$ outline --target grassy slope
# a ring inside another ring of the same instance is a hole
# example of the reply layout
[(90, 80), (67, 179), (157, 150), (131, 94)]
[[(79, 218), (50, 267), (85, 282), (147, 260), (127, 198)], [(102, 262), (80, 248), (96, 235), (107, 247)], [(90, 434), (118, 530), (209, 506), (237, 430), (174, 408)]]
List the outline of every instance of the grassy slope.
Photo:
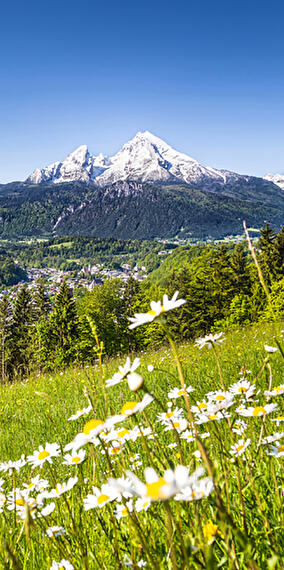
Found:
[[(63, 445), (69, 442), (83, 426), (86, 420), (81, 418), (75, 422), (67, 422), (67, 418), (78, 409), (88, 404), (83, 391), (86, 385), (91, 392), (98, 418), (103, 416), (103, 397), (98, 367), (83, 370), (75, 369), (54, 374), (32, 378), (23, 383), (0, 388), (1, 431), (0, 436), (0, 461), (19, 458), (23, 453), (30, 454), (41, 444), (55, 441)], [(227, 334), (226, 342), (219, 349), (225, 384), (228, 385), (238, 380), (240, 368), (244, 365), (252, 372), (251, 377), (254, 381), (260, 369), (265, 355), (263, 343), (272, 344), (275, 331), (279, 335), (284, 327), (280, 323), (274, 330), (273, 325), (260, 325)], [(213, 352), (205, 348), (200, 351), (190, 343), (179, 348), (187, 383), (195, 386), (194, 398), (199, 401), (210, 390), (219, 389), (218, 375)], [(142, 355), (142, 372), (148, 388), (166, 404), (168, 388), (179, 385), (172, 356), (167, 346), (159, 351)], [(11, 530), (8, 540), (23, 565), (23, 569), (32, 570), (40, 568), (48, 569), (53, 559), (59, 560), (63, 556), (55, 542), (45, 540), (38, 526), (31, 530), (32, 542), (26, 548), (23, 536), (16, 546), (21, 524), (14, 535)], [(114, 559), (109, 543), (103, 532), (96, 536), (95, 511), (84, 513), (84, 523), (91, 546), (99, 541), (103, 564), (102, 568), (115, 569)], [(110, 389), (109, 413), (118, 413), (124, 401), (135, 399), (125, 383)], [(63, 548), (64, 556), (73, 562), (76, 569), (80, 567), (81, 553), (72, 538), (67, 549)], [(277, 353), (271, 357), (274, 378), (273, 385), (281, 384), (283, 376), (283, 363)], [(166, 448), (169, 442), (175, 441), (172, 431), (165, 434), (160, 424), (155, 424), (160, 446)], [(74, 469), (55, 462), (56, 466), (56, 481), (63, 481), (75, 473)], [(150, 533), (153, 524), (158, 538), (159, 524), (156, 519), (158, 507), (152, 506), (153, 519), (148, 518), (144, 528)], [(109, 378), (117, 368), (118, 364), (124, 363), (124, 358), (119, 361), (112, 360), (103, 365), (105, 377)], [(269, 557), (270, 545), (265, 544), (264, 530), (260, 539), (255, 541), (256, 547), (263, 550), (263, 561)], [(94, 483), (99, 486), (107, 479), (102, 473), (98, 460), (96, 464)], [(30, 467), (25, 467), (16, 478), (16, 485), (30, 477)], [(140, 439), (133, 447), (140, 453), (145, 466), (149, 463)], [(153, 422), (159, 410), (154, 402), (149, 408), (149, 420)], [(268, 492), (271, 477), (269, 471), (264, 471), (264, 494)], [(128, 525), (123, 521), (120, 526), (121, 534), (127, 542), (129, 538)], [(260, 535), (263, 523), (256, 513), (252, 515), (251, 524), (257, 524)], [(7, 540), (7, 527), (2, 517), (0, 521), (0, 539), (2, 532)], [(91, 478), (92, 468), (88, 461), (84, 463), (84, 475)], [(45, 465), (41, 472), (37, 467), (36, 472), (50, 479), (50, 469)], [(260, 425), (260, 419), (250, 419), (250, 438), (256, 425)], [(49, 524), (63, 524), (58, 513), (49, 520)], [(100, 568), (100, 561), (90, 558), (90, 568)], [(147, 367), (150, 363), (163, 371), (149, 373)], [(132, 537), (133, 543), (131, 547), (133, 555), (137, 556), (137, 540)], [(195, 461), (191, 454), (187, 458), (190, 469), (194, 469)], [(87, 484), (82, 491), (83, 498), (91, 491), (91, 486)], [(265, 374), (258, 385), (263, 388), (267, 386)], [(164, 561), (166, 556), (162, 541), (159, 550)], [(172, 458), (176, 464), (180, 461), (174, 449)], [(0, 554), (0, 564), (5, 568), (14, 568), (9, 563), (5, 566)], [(210, 453), (216, 453), (214, 444), (209, 442)], [(269, 433), (276, 431), (269, 419)], [(107, 522), (109, 514), (107, 508), (103, 513)], [(277, 514), (273, 505), (272, 523)], [(184, 406), (181, 397), (177, 402), (177, 406)], [(189, 448), (189, 443), (183, 442), (184, 450)], [(169, 567), (160, 561), (160, 569)], [(68, 516), (63, 505), (63, 511), (67, 522)], [(212, 511), (207, 513), (207, 517), (215, 516)], [(143, 478), (143, 469), (138, 473)], [(199, 568), (192, 562), (192, 568)], [(262, 568), (268, 567), (264, 561)], [(189, 510), (191, 514), (194, 518), (194, 511)]]

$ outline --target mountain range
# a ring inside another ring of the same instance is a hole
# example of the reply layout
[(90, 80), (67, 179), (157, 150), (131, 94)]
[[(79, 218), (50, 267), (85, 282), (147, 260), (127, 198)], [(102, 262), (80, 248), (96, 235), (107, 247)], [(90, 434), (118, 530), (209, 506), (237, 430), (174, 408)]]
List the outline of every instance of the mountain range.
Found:
[(80, 146), (63, 160), (42, 168), (38, 168), (23, 182), (16, 182), (0, 186), (0, 235), (5, 236), (40, 235), (55, 232), (59, 234), (91, 235), (105, 237), (137, 238), (204, 237), (221, 237), (242, 232), (241, 222), (244, 218), (250, 226), (259, 227), (268, 221), (277, 226), (282, 225), (284, 209), (284, 176), (267, 174), (264, 178), (243, 175), (202, 165), (196, 160), (174, 149), (161, 139), (147, 131), (138, 133), (113, 156), (92, 155), (85, 144)]

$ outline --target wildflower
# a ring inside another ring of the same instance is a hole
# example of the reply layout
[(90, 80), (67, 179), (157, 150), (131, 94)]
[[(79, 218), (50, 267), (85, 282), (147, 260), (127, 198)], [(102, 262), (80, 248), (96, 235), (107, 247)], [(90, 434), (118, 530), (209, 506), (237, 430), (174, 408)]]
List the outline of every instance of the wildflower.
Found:
[(52, 464), (52, 459), (53, 457), (57, 457), (60, 453), (60, 449), (58, 444), (54, 443), (52, 444), (46, 443), (45, 447), (41, 446), (40, 445), (38, 451), (34, 451), (33, 455), (27, 457), (28, 462), (32, 464), (34, 468), (35, 467), (38, 466), (42, 467), (43, 464), (47, 461)]
[(265, 344), (264, 347), (265, 351), (269, 353), (273, 353), (277, 351), (278, 349), (278, 348), (270, 346)]
[(137, 498), (135, 505), (135, 510), (138, 512), (143, 511), (141, 510), (147, 511), (151, 504), (151, 500), (147, 498)]
[(56, 498), (67, 492), (73, 488), (77, 483), (78, 481), (78, 477), (69, 478), (67, 482), (59, 483), (56, 484), (56, 487), (49, 492), (46, 492), (45, 495), (46, 498)]
[(169, 406), (167, 412), (158, 413), (157, 416), (157, 420), (160, 422), (164, 425), (168, 425), (169, 421), (172, 421), (174, 417), (175, 418), (180, 418), (183, 414), (184, 411), (183, 408), (178, 408), (172, 409), (169, 404)]
[(147, 366), (147, 368), (150, 373), (154, 370), (154, 366), (151, 364)]
[(127, 357), (126, 361), (124, 366), (120, 366), (118, 370), (112, 377), (112, 378), (107, 380), (106, 382), (106, 386), (109, 387), (117, 384), (123, 381), (123, 379), (127, 377), (128, 375), (129, 374), (134, 373), (136, 369), (140, 366), (140, 360), (139, 358), (135, 358), (132, 364), (132, 365), (129, 357)]
[(173, 417), (166, 423), (165, 431), (174, 430), (175, 430), (179, 433), (180, 433), (186, 430), (188, 426), (188, 423), (186, 419), (177, 417)]
[(196, 340), (195, 347), (197, 347), (200, 349), (204, 347), (204, 346), (208, 346), (209, 349), (212, 348), (213, 344), (220, 344), (225, 341), (225, 338), (222, 338), (223, 334), (223, 331), (219, 333), (206, 335), (205, 337), (199, 338)]
[(237, 434), (240, 435), (242, 435), (247, 428), (247, 424), (242, 420), (241, 420), (236, 421), (236, 422), (232, 428), (232, 431)]
[(265, 390), (264, 395), (268, 397), (276, 396), (284, 394), (284, 384), (282, 384), (278, 386), (269, 391), (266, 391)]
[(71, 454), (66, 454), (64, 457), (64, 459), (63, 464), (68, 465), (76, 465), (82, 463), (84, 460), (86, 455), (86, 451), (84, 450), (80, 450), (78, 451), (72, 450)]
[(55, 503), (53, 502), (51, 503), (50, 503), (44, 507), (38, 515), (40, 517), (45, 517), (52, 513), (54, 511), (55, 507)]
[(141, 402), (137, 402), (133, 401), (126, 402), (122, 408), (121, 413), (124, 416), (129, 416), (135, 414), (135, 413), (143, 411), (145, 407), (151, 403), (154, 399), (153, 397), (148, 394), (145, 394)]
[(272, 446), (269, 448), (268, 455), (273, 456), (277, 458), (284, 456), (284, 447), (283, 443), (281, 446), (279, 442), (275, 442), (275, 446)]
[(115, 479), (110, 479), (110, 484), (115, 487), (120, 491), (126, 491), (133, 495), (143, 498), (147, 498), (151, 501), (166, 500), (175, 495), (179, 491), (187, 485), (189, 481), (188, 468), (184, 466), (178, 466), (174, 471), (170, 470), (166, 470), (163, 477), (159, 477), (155, 470), (152, 468), (145, 468), (145, 477), (146, 483), (144, 483), (139, 479), (133, 473), (128, 471), (127, 474), (129, 481), (123, 481)]
[(116, 519), (119, 520), (124, 517), (129, 515), (133, 510), (133, 502), (131, 499), (125, 504), (119, 504), (116, 506), (116, 510), (115, 515)]
[(130, 317), (129, 320), (132, 323), (128, 326), (131, 330), (137, 327), (146, 323), (151, 322), (158, 317), (163, 313), (173, 309), (179, 307), (187, 301), (181, 299), (177, 300), (178, 294), (180, 292), (176, 291), (171, 300), (169, 300), (167, 294), (163, 295), (163, 305), (160, 300), (159, 302), (151, 301), (150, 305), (151, 309), (146, 313), (135, 313), (134, 317)]
[(246, 398), (247, 400), (252, 397), (255, 391), (255, 385), (253, 384), (248, 380), (242, 377), (239, 381), (233, 384), (229, 387), (229, 392), (233, 393), (231, 394), (242, 396)]
[(197, 451), (193, 452), (193, 454), (195, 457), (197, 461), (201, 461), (201, 454), (199, 450), (195, 450)]
[(282, 439), (284, 435), (284, 432), (278, 432), (273, 435), (269, 436), (268, 436), (262, 439), (261, 443), (265, 445), (265, 444), (269, 444), (279, 440), (280, 439)]
[(277, 426), (277, 428), (280, 424), (281, 423), (284, 421), (284, 416), (279, 416), (276, 418), (271, 419), (271, 421), (275, 421)]
[(275, 404), (267, 404), (263, 406), (250, 407), (246, 408), (242, 407), (242, 406), (236, 409), (236, 412), (241, 415), (247, 417), (252, 417), (261, 416), (272, 413), (276, 408), (278, 406)]
[(11, 475), (13, 470), (15, 470), (18, 472), (22, 467), (26, 465), (26, 462), (25, 457), (23, 454), (20, 459), (15, 461), (10, 460), (6, 462), (0, 463), (0, 471), (9, 472), (9, 475)]
[(23, 485), (29, 492), (34, 490), (38, 492), (43, 490), (50, 486), (48, 480), (44, 479), (41, 479), (39, 475), (37, 475), (37, 476), (31, 479), (30, 483), (27, 484), (23, 484)]
[(127, 379), (128, 385), (131, 391), (137, 391), (143, 384), (144, 380), (142, 376), (134, 372), (129, 374), (128, 373)]
[(245, 441), (242, 439), (231, 446), (229, 453), (234, 456), (238, 457), (242, 455), (250, 444), (251, 440), (249, 439), (248, 439)]
[(184, 500), (186, 501), (199, 500), (210, 495), (214, 487), (212, 479), (210, 477), (206, 477), (200, 478), (204, 475), (205, 471), (203, 467), (198, 467), (194, 472), (189, 478), (187, 486), (182, 489), (180, 493), (175, 496), (175, 500)]
[(91, 406), (86, 407), (88, 408), (83, 408), (79, 410), (73, 415), (71, 415), (68, 419), (68, 421), (73, 421), (84, 415), (86, 415), (91, 412), (92, 408)]
[(107, 503), (117, 499), (119, 495), (118, 491), (108, 484), (103, 484), (101, 488), (93, 487), (93, 494), (88, 494), (86, 498), (83, 501), (85, 510), (89, 510), (97, 507), (101, 508)]
[(168, 398), (171, 399), (176, 399), (184, 395), (186, 390), (188, 394), (194, 391), (194, 388), (191, 386), (187, 386), (189, 387), (185, 387), (185, 391), (182, 387), (181, 389), (177, 387), (172, 389), (168, 394)]
[(215, 539), (215, 537), (218, 532), (218, 526), (215, 524), (210, 520), (209, 519), (208, 523), (203, 526), (203, 530), (204, 538), (207, 539), (207, 544), (209, 545), (213, 543)]
[(51, 565), (50, 570), (74, 570), (74, 566), (69, 562), (65, 559), (63, 559), (59, 562), (57, 562), (53, 560), (52, 567)]
[(47, 528), (46, 533), (49, 538), (53, 538), (53, 537), (57, 538), (62, 535), (66, 534), (66, 530), (61, 526), (55, 526)]

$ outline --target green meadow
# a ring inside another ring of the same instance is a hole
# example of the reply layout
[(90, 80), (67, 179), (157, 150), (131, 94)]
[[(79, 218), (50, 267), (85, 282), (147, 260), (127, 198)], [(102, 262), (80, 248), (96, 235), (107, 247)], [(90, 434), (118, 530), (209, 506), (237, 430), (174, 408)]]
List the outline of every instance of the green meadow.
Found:
[[(137, 391), (130, 391), (127, 373), (118, 384), (107, 387), (106, 383), (125, 363), (126, 357), (97, 361), (96, 365), (69, 369), (27, 378), (21, 382), (0, 386), (1, 431), (0, 436), (1, 489), (0, 496), (0, 566), (4, 569), (115, 569), (127, 567), (157, 569), (209, 568), (264, 569), (283, 568), (284, 550), (283, 515), (284, 488), (281, 421), (283, 417), (283, 359), (280, 348), (284, 331), (284, 323), (264, 323), (224, 333), (224, 342), (207, 342), (201, 349), (191, 343), (176, 346), (165, 343), (159, 350), (130, 355), (131, 364), (139, 356), (141, 365), (135, 371), (144, 381)], [(131, 402), (141, 402), (146, 393), (154, 398), (142, 411), (127, 415), (112, 427), (92, 434), (92, 422), (118, 415)], [(65, 448), (79, 433), (91, 438), (73, 453), (77, 460), (67, 466)], [(176, 466), (186, 466), (189, 477), (199, 469), (194, 480), (187, 481), (184, 498), (176, 500), (183, 490)], [(74, 420), (67, 420), (78, 411), (89, 407), (90, 411)], [(204, 411), (209, 402), (215, 407), (204, 422)], [(48, 455), (46, 443), (57, 444), (57, 451)], [(246, 387), (233, 394), (233, 385), (241, 381)], [(184, 398), (183, 382), (194, 389)], [(152, 479), (145, 482), (145, 469), (150, 467)], [(183, 393), (172, 398), (169, 394), (175, 387)], [(39, 462), (36, 466), (29, 457), (38, 452)], [(22, 457), (23, 465), (11, 464), (8, 470), (8, 461), (16, 462)], [(130, 481), (114, 483), (126, 474)], [(249, 416), (242, 415), (242, 409), (253, 410)], [(103, 487), (109, 481), (116, 491)], [(140, 493), (136, 484), (138, 480), (143, 484)], [(273, 441), (264, 442), (268, 436), (275, 436)], [(227, 406), (218, 408), (223, 398)], [(269, 347), (278, 349), (269, 353)]]

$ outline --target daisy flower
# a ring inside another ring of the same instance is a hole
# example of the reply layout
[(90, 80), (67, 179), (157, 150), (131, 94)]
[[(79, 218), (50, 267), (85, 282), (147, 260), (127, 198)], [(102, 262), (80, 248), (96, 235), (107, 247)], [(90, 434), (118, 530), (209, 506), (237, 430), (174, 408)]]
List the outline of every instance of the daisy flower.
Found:
[(6, 462), (0, 463), (0, 471), (9, 472), (9, 475), (11, 475), (13, 470), (15, 470), (18, 472), (22, 467), (26, 465), (25, 455), (22, 455), (20, 459), (15, 461), (10, 460)]
[(101, 508), (107, 503), (117, 499), (120, 493), (109, 484), (103, 484), (101, 488), (93, 487), (93, 494), (88, 494), (86, 498), (83, 501), (85, 510), (89, 510), (97, 507)]
[(143, 411), (145, 407), (151, 403), (154, 399), (153, 397), (148, 394), (145, 394), (141, 402), (130, 401), (125, 403), (121, 410), (121, 414), (124, 416), (129, 416), (135, 414), (135, 413)]
[(251, 440), (249, 439), (248, 439), (245, 441), (242, 439), (231, 446), (229, 453), (234, 456), (238, 457), (242, 455), (250, 444)]
[(166, 294), (163, 295), (163, 302), (160, 301), (156, 302), (151, 300), (150, 306), (150, 310), (146, 313), (135, 313), (134, 317), (130, 317), (129, 320), (132, 323), (128, 326), (131, 330), (137, 327), (146, 323), (151, 322), (158, 317), (163, 313), (168, 311), (179, 307), (186, 302), (184, 299), (177, 299), (179, 293), (177, 290), (170, 301)]
[(52, 459), (53, 457), (57, 457), (60, 453), (60, 449), (58, 443), (54, 443), (50, 444), (46, 442), (45, 447), (41, 446), (40, 445), (38, 450), (34, 451), (33, 455), (28, 456), (27, 459), (28, 463), (29, 463), (34, 467), (40, 466), (41, 467), (47, 461), (52, 464)]
[(276, 418), (271, 419), (271, 421), (275, 421), (277, 426), (277, 428), (280, 424), (281, 423), (284, 421), (284, 416), (279, 416)]
[(131, 499), (124, 504), (120, 504), (116, 505), (116, 509), (115, 514), (116, 519), (119, 520), (124, 517), (128, 516), (131, 513), (129, 512), (133, 512), (133, 502)]
[(195, 347), (197, 347), (200, 349), (204, 347), (204, 346), (208, 346), (209, 349), (212, 348), (213, 344), (220, 344), (225, 341), (225, 338), (221, 338), (223, 337), (223, 331), (219, 333), (206, 335), (205, 337), (201, 337), (196, 340)]
[(277, 407), (277, 405), (275, 404), (265, 404), (267, 405), (253, 407), (251, 406), (247, 408), (242, 407), (242, 406), (236, 409), (236, 412), (241, 415), (245, 417), (254, 417), (261, 416), (272, 413)]
[(56, 484), (56, 487), (49, 492), (44, 492), (45, 498), (57, 498), (70, 490), (76, 485), (78, 481), (78, 477), (69, 478), (67, 482), (59, 483)]
[(255, 385), (253, 384), (248, 380), (242, 377), (239, 381), (233, 384), (229, 387), (229, 392), (230, 392), (234, 395), (243, 396), (247, 399), (251, 398), (253, 395), (255, 391)]
[(79, 410), (73, 415), (68, 418), (68, 421), (73, 421), (84, 415), (86, 415), (90, 413), (93, 407), (89, 406), (87, 408), (83, 408)]
[(268, 436), (262, 439), (261, 443), (264, 445), (273, 443), (283, 438), (284, 434), (284, 432), (278, 432), (273, 435), (269, 436)]
[(74, 566), (68, 561), (65, 559), (63, 559), (59, 562), (57, 562), (53, 560), (52, 567), (51, 565), (50, 570), (74, 570)]
[(86, 451), (84, 450), (80, 450), (78, 451), (72, 450), (71, 454), (67, 454), (64, 456), (64, 460), (62, 463), (66, 465), (76, 465), (82, 463), (84, 460), (86, 455)]
[(46, 533), (49, 538), (57, 538), (62, 535), (67, 533), (63, 526), (53, 526), (48, 528), (47, 527)]
[(198, 467), (195, 471), (189, 478), (188, 485), (179, 492), (173, 499), (180, 501), (186, 501), (199, 500), (210, 495), (213, 490), (214, 486), (212, 481), (210, 477), (206, 477), (200, 478), (204, 475), (205, 471), (203, 467)]
[(106, 386), (109, 387), (117, 384), (123, 381), (123, 379), (127, 377), (128, 374), (134, 373), (136, 369), (140, 366), (140, 360), (139, 358), (135, 358), (132, 364), (129, 357), (127, 357), (126, 361), (124, 365), (125, 366), (119, 366), (119, 368), (117, 372), (111, 378), (106, 381)]
[[(183, 388), (175, 387), (177, 388), (173, 388), (168, 394), (168, 398), (171, 399), (176, 399), (184, 395), (185, 392)], [(188, 394), (194, 391), (194, 389), (192, 386), (188, 386), (187, 388), (186, 386), (186, 391)]]
[(168, 499), (187, 486), (189, 479), (188, 467), (183, 466), (178, 466), (174, 471), (170, 470), (166, 470), (163, 477), (160, 477), (153, 468), (145, 468), (145, 484), (129, 470), (127, 474), (129, 481), (123, 481), (115, 479), (110, 479), (110, 484), (119, 491), (123, 492), (125, 491), (133, 495), (153, 501), (164, 500)]
[(284, 447), (283, 443), (281, 446), (279, 442), (275, 442), (275, 446), (272, 446), (269, 448), (268, 455), (273, 456), (277, 458), (284, 456)]
[(284, 394), (284, 384), (282, 384), (274, 388), (270, 391), (266, 391), (265, 390), (264, 395), (270, 397), (281, 395)]
[(239, 435), (242, 435), (247, 428), (247, 424), (242, 420), (238, 419), (234, 425), (233, 424), (232, 431), (235, 433)]

